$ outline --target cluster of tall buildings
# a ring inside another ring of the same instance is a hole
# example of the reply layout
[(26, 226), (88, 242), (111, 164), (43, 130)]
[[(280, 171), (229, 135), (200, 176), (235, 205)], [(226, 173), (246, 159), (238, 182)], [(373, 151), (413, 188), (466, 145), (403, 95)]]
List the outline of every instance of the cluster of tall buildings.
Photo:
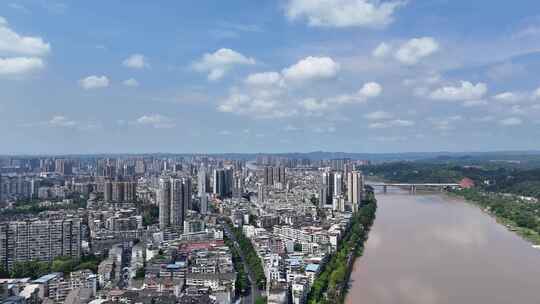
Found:
[(137, 198), (136, 195), (137, 187), (137, 183), (132, 181), (106, 181), (103, 187), (104, 201), (108, 203), (113, 202), (120, 203), (124, 202), (131, 203), (135, 202)]
[(191, 178), (186, 177), (184, 178), (177, 178), (163, 177), (159, 179), (159, 186), (157, 196), (157, 201), (159, 208), (159, 225), (161, 229), (172, 227), (180, 229), (183, 229), (184, 221), (186, 217), (186, 211), (192, 207), (192, 185)]
[[(321, 207), (335, 205), (336, 200), (345, 199), (354, 206), (357, 206), (361, 201), (361, 197), (364, 185), (364, 177), (360, 171), (352, 171), (346, 172), (346, 179), (344, 182), (344, 172), (331, 170), (327, 170), (322, 173), (322, 181), (319, 194), (319, 203)], [(347, 192), (345, 197), (345, 188)]]
[(233, 185), (234, 181), (233, 180), (233, 169), (228, 168), (224, 169), (215, 169), (213, 173), (213, 193), (217, 196), (222, 197), (228, 197), (232, 195)]
[(14, 221), (0, 223), (0, 265), (5, 269), (10, 269), (15, 262), (36, 261), (51, 261), (58, 256), (80, 257), (81, 253), (82, 224), (80, 219), (76, 218), (74, 219), (50, 220)]
[(279, 184), (283, 185), (282, 186), (286, 184), (286, 180), (285, 167), (281, 166), (274, 167), (270, 166), (266, 166), (265, 168), (264, 166), (263, 177), (263, 181), (265, 186), (275, 186)]

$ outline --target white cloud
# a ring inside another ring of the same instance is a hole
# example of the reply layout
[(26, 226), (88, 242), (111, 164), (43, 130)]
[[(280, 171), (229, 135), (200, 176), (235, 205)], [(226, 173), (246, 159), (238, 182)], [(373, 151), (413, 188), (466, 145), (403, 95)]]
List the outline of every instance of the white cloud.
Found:
[(88, 90), (93, 89), (104, 88), (109, 86), (109, 79), (105, 76), (98, 76), (92, 75), (80, 80), (79, 79), (79, 84), (83, 89)]
[(375, 82), (369, 82), (364, 84), (362, 88), (353, 94), (345, 94), (339, 95), (335, 97), (328, 98), (326, 102), (331, 103), (339, 104), (358, 103), (362, 103), (367, 101), (368, 99), (378, 97), (382, 92), (382, 86)]
[(522, 124), (522, 120), (519, 118), (515, 117), (511, 117), (509, 118), (503, 119), (499, 121), (500, 124), (504, 126), (515, 126), (520, 125)]
[(16, 76), (36, 71), (44, 68), (45, 65), (42, 59), (33, 57), (16, 57), (12, 58), (0, 58), (0, 75), (9, 76)]
[(136, 123), (140, 125), (150, 126), (157, 129), (161, 129), (174, 128), (176, 125), (173, 120), (165, 116), (158, 114), (149, 114), (139, 117), (136, 121)]
[(279, 84), (283, 83), (282, 82), (282, 78), (280, 74), (281, 73), (273, 72), (262, 72), (264, 73), (259, 73), (251, 74), (245, 79), (245, 83), (249, 85), (258, 86), (269, 86)]
[(56, 115), (58, 116), (54, 116), (50, 121), (49, 119), (48, 124), (54, 127), (73, 127), (77, 125), (77, 122), (72, 120), (67, 119), (66, 117), (61, 115)]
[(384, 27), (393, 22), (393, 15), (396, 9), (405, 4), (405, 1), (386, 1), (382, 2), (377, 0), (336, 0), (332, 1), (324, 0), (288, 0), (286, 7), (286, 14), (288, 18), (292, 20), (301, 19), (306, 19), (310, 26), (327, 27), (356, 27), (379, 28)]
[(382, 120), (389, 119), (393, 118), (393, 115), (390, 113), (383, 111), (374, 111), (376, 112), (372, 112), (365, 115), (363, 116), (369, 120)]
[(304, 109), (309, 112), (318, 112), (326, 110), (328, 108), (328, 104), (324, 102), (319, 101), (314, 98), (307, 98), (303, 100), (302, 99), (301, 104)]
[(362, 88), (359, 90), (358, 94), (367, 98), (371, 98), (376, 97), (380, 95), (382, 91), (382, 86), (379, 84), (375, 82), (369, 82), (365, 84), (364, 84)]
[(294, 116), (298, 113), (296, 109), (291, 109), (288, 105), (268, 92), (262, 92), (262, 94), (257, 92), (249, 92), (245, 93), (234, 91), (218, 106), (218, 111), (222, 112), (248, 116), (254, 118), (268, 119)]
[(391, 46), (383, 42), (384, 43), (380, 43), (372, 52), (372, 56), (379, 58), (386, 57), (391, 51)]
[(310, 56), (301, 60), (295, 64), (287, 68), (283, 69), (282, 73), (285, 80), (290, 81), (307, 81), (312, 80), (334, 78), (338, 73), (340, 69), (340, 64), (336, 62), (330, 57), (316, 57)]
[(489, 103), (485, 100), (479, 99), (481, 100), (468, 100), (463, 102), (463, 106), (466, 107), (472, 107), (479, 106), (483, 106), (488, 104)]
[(487, 92), (487, 85), (483, 83), (477, 83), (476, 85), (470, 82), (466, 81), (461, 81), (460, 86), (448, 86), (442, 87), (430, 93), (430, 98), (437, 100), (459, 101), (472, 100), (476, 100), (481, 99)]
[(374, 129), (378, 129), (396, 127), (407, 127), (414, 126), (416, 122), (408, 120), (397, 119), (395, 120), (391, 120), (379, 122), (372, 123), (368, 125), (369, 128)]
[(39, 37), (26, 36), (22, 36), (9, 28), (6, 19), (0, 17), (0, 55), (9, 56), (13, 55), (16, 56), (36, 56), (38, 57), (47, 55), (51, 51), (51, 47), (49, 43), (44, 42), (43, 38)]
[(494, 99), (497, 101), (508, 104), (513, 104), (518, 102), (523, 99), (523, 96), (520, 94), (513, 92), (504, 92), (493, 96), (493, 100)]
[(445, 118), (433, 118), (429, 119), (435, 128), (439, 130), (446, 131), (455, 129), (455, 127), (454, 123), (462, 120), (463, 118), (459, 115), (454, 115), (456, 116), (452, 116)]
[(140, 54), (134, 54), (122, 61), (123, 66), (134, 69), (140, 69), (147, 68), (150, 66), (149, 65), (144, 55)]
[(395, 58), (402, 63), (408, 65), (413, 65), (418, 63), (422, 59), (426, 57), (431, 55), (439, 50), (439, 45), (436, 40), (430, 37), (423, 37), (421, 38), (414, 38), (401, 45), (399, 49), (395, 52)]
[(252, 65), (256, 63), (255, 58), (247, 57), (242, 54), (231, 49), (223, 48), (213, 53), (206, 53), (199, 61), (194, 63), (193, 67), (196, 71), (208, 73), (208, 79), (212, 81), (216, 81), (221, 79), (233, 66), (242, 65)]
[(139, 86), (139, 82), (135, 79), (133, 78), (129, 78), (131, 79), (124, 80), (123, 83), (125, 86), (132, 87), (137, 87)]
[(538, 90), (537, 88), (533, 94), (533, 99), (540, 99), (540, 88), (538, 88)]

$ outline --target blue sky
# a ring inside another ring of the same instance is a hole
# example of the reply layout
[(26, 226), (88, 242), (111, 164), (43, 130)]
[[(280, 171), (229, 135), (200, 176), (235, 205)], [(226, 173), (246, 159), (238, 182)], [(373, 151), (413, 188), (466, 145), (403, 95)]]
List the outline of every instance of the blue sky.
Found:
[(0, 5), (0, 153), (197, 152), (301, 152), (318, 150), (358, 152), (540, 150), (540, 1), (433, 0), (385, 1), (368, 0), (192, 1), (117, 1), (5, 0)]

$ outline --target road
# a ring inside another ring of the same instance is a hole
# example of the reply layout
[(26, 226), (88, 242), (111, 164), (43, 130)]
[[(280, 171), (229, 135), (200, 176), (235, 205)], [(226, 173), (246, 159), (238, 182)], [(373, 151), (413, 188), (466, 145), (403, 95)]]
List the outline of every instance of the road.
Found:
[(261, 293), (257, 286), (257, 284), (252, 269), (250, 269), (247, 263), (243, 252), (240, 247), (234, 234), (230, 230), (227, 224), (222, 220), (222, 227), (223, 225), (225, 235), (231, 240), (232, 240), (239, 253), (243, 263), (242, 263), (245, 270), (248, 275), (248, 280), (249, 278), (251, 288), (251, 292), (247, 295), (243, 297), (243, 303), (249, 304), (253, 304), (257, 298), (261, 296)]

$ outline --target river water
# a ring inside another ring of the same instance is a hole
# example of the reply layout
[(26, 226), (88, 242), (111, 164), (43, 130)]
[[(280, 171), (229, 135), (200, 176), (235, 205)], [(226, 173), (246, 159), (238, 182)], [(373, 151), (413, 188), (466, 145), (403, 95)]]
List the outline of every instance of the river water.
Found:
[(404, 191), (390, 188), (388, 194), (377, 193), (378, 205), (377, 216), (367, 241), (364, 256), (357, 259), (351, 277), (351, 287), (345, 303), (382, 304), (481, 304), (540, 303), (540, 250), (535, 248), (476, 207), (463, 201), (440, 194), (423, 194), (411, 195)]

